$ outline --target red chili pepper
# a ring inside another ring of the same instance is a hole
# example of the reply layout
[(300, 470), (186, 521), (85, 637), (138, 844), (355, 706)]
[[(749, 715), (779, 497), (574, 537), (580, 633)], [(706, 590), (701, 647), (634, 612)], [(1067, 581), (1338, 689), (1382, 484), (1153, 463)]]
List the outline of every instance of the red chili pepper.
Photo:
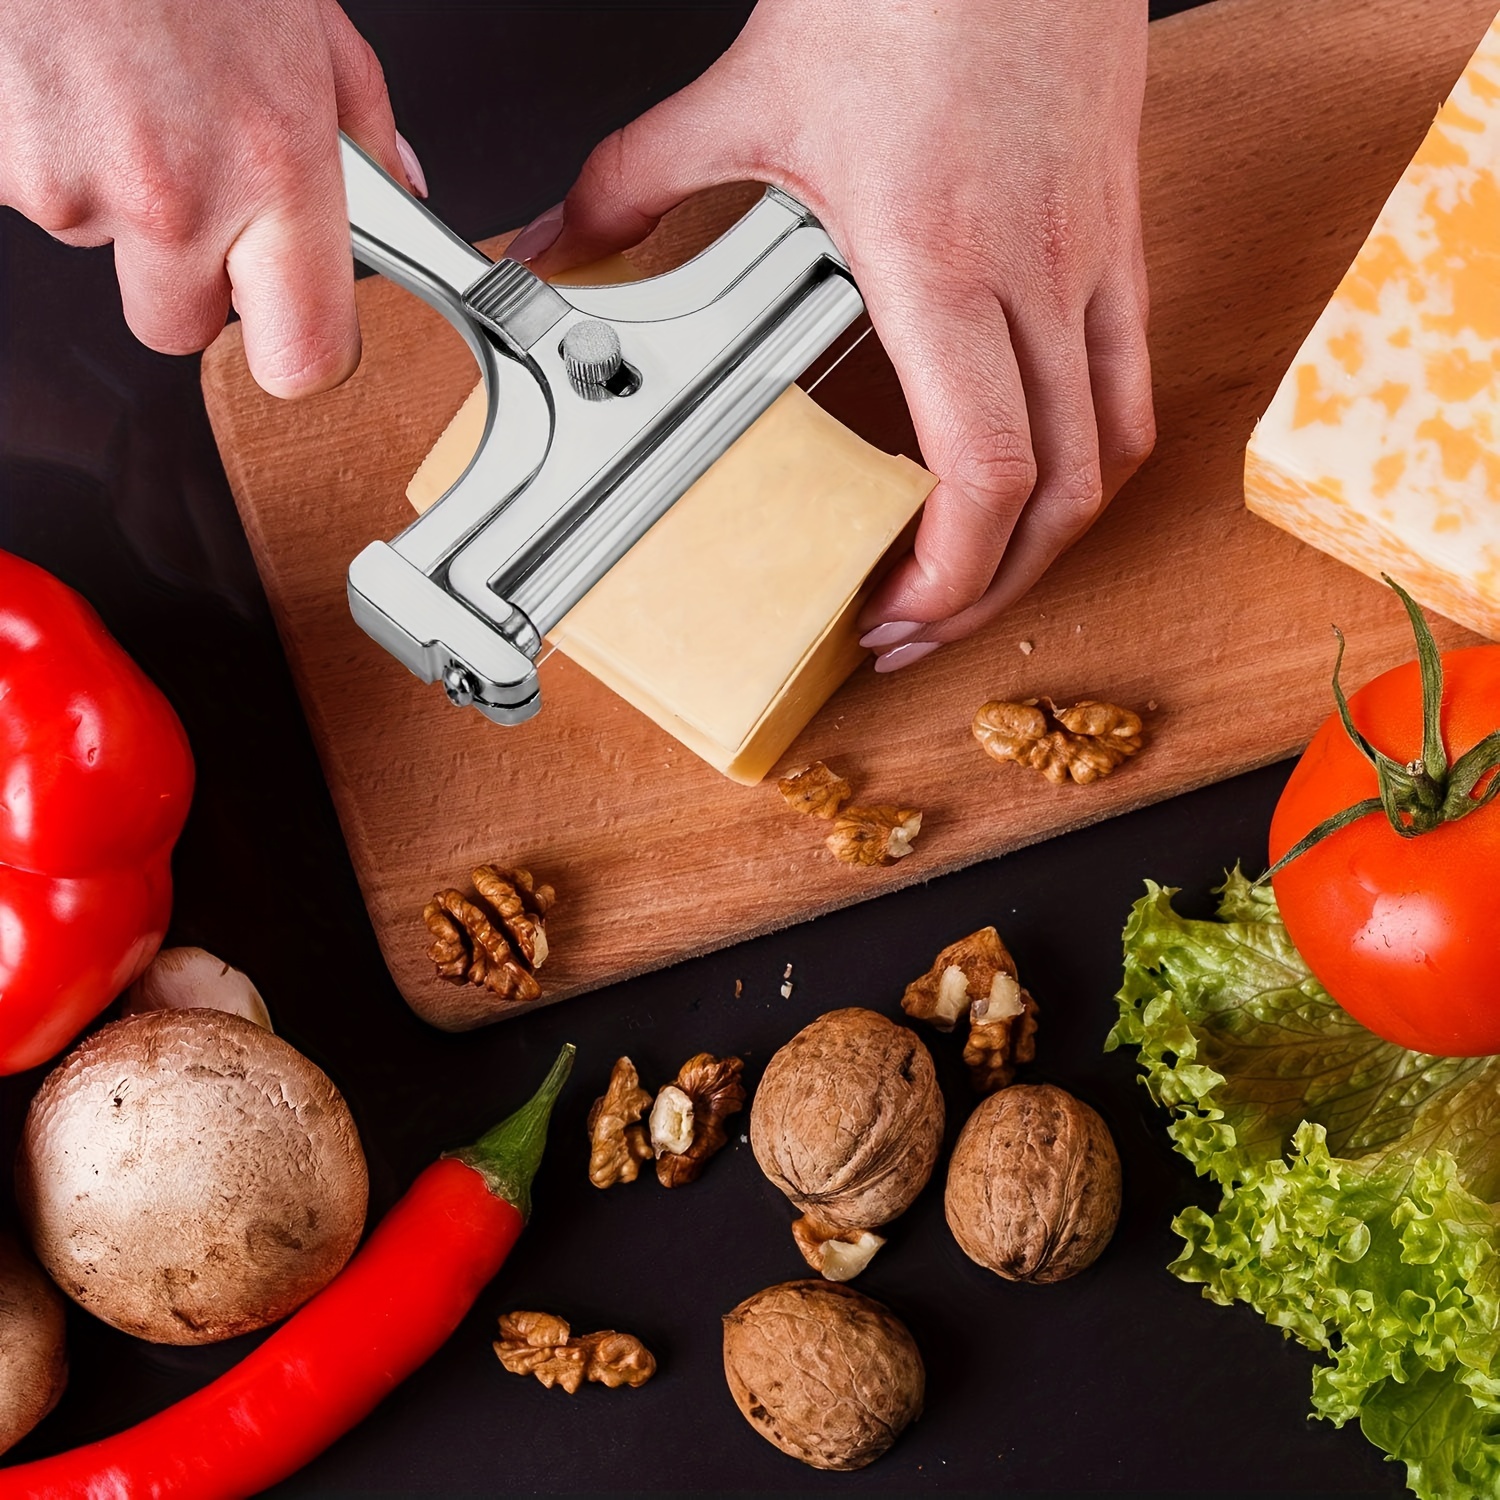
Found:
[(113, 639), (85, 600), (40, 567), (0, 551), (0, 1074), (35, 1066), (58, 1051), (147, 966), (163, 940), (171, 908), (170, 854), (186, 816), (193, 786), (193, 763), (185, 734), (169, 703)]
[(572, 1066), (574, 1047), (565, 1046), (541, 1087), (526, 1105), (475, 1143), (428, 1166), (339, 1275), (236, 1367), (185, 1399), (120, 1434), (59, 1455), (0, 1471), (0, 1496), (55, 1500), (239, 1500), (289, 1477), (367, 1415), (379, 1401), (442, 1346), (502, 1264), (530, 1215), (530, 1185), (542, 1154), (550, 1110)]

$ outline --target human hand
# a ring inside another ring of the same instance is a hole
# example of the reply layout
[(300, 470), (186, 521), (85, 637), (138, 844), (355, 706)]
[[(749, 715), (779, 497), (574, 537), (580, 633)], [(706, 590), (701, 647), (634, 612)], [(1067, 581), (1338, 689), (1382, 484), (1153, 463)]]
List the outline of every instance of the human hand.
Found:
[(395, 129), (380, 64), (334, 0), (7, 0), (0, 35), (0, 200), (69, 245), (113, 244), (125, 315), (136, 337), (164, 354), (204, 348), (222, 330), (231, 302), (242, 319), (247, 362), (258, 383), (277, 396), (308, 395), (350, 375), (360, 359), (349, 234), (337, 139), (341, 127), (395, 176), (426, 196), (419, 165)]
[(1146, 0), (950, 0), (938, 7), (893, 0), (761, 0), (737, 41), (702, 77), (600, 144), (562, 205), (535, 221), (509, 249), (544, 275), (641, 241), (665, 211), (701, 187), (747, 178), (781, 185), (816, 212), (849, 263), (902, 385), (927, 464), (942, 480), (928, 500), (913, 552), (881, 584), (861, 619), (881, 670), (893, 670), (975, 630), (1010, 606), (1089, 525), (1152, 448), (1154, 430), (1146, 337), (1147, 291), (1139, 222), (1136, 147), (1146, 67)]

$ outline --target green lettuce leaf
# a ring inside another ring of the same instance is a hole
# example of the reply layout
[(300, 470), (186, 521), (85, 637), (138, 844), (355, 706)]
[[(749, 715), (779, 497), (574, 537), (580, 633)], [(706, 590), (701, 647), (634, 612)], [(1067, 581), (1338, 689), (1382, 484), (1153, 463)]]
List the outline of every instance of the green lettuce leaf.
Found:
[(1313, 1412), (1340, 1425), (1355, 1418), (1368, 1438), (1407, 1467), (1408, 1484), (1422, 1498), (1500, 1497), (1500, 1086), (1500, 1058), (1454, 1059), (1415, 1053), (1384, 1042), (1349, 1017), (1317, 983), (1289, 940), (1271, 892), (1235, 872), (1223, 887), (1217, 921), (1183, 919), (1171, 906), (1174, 891), (1150, 885), (1125, 926), (1125, 978), (1107, 1047), (1136, 1046), (1146, 1088), (1172, 1114), (1169, 1130), (1178, 1150), (1224, 1194), (1216, 1213), (1189, 1207), (1173, 1223), (1186, 1245), (1171, 1269), (1218, 1303), (1246, 1302), (1275, 1326), (1326, 1356), (1313, 1379)]

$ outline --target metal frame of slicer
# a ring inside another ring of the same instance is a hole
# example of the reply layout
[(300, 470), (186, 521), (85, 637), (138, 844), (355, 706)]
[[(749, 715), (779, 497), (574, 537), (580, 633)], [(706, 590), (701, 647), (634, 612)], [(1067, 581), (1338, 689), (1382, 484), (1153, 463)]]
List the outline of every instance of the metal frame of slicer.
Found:
[(345, 137), (342, 152), (354, 254), (439, 310), (462, 334), (477, 359), (489, 400), (482, 440), (466, 471), (436, 504), (391, 541), (367, 545), (349, 566), (348, 597), (356, 623), (424, 681), (441, 681), (451, 699), (505, 725), (523, 722), (541, 707), (535, 660), (547, 632), (777, 397), (863, 313), (863, 304), (845, 262), (815, 218), (791, 197), (773, 188), (739, 221), (689, 263), (653, 278), (623, 285), (555, 288), (512, 259), (493, 262), (454, 234)]

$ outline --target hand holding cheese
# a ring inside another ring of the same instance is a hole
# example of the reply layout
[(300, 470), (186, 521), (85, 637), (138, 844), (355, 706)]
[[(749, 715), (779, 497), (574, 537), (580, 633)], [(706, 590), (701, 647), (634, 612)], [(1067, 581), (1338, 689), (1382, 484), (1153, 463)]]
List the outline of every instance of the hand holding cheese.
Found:
[(140, 340), (165, 354), (201, 350), (222, 330), (232, 300), (244, 323), (246, 356), (257, 380), (274, 395), (302, 395), (336, 384), (354, 370), (360, 350), (337, 131), (343, 128), (396, 176), (422, 190), (420, 169), (395, 129), (380, 65), (333, 0), (243, 0), (207, 5), (197, 0), (6, 0), (0, 32), (0, 198), (68, 245), (113, 244), (126, 318)]
[(913, 8), (891, 0), (761, 0), (735, 45), (697, 81), (605, 141), (588, 160), (564, 205), (538, 220), (513, 247), (545, 275), (642, 240), (663, 213), (702, 186), (747, 178), (779, 184), (813, 208), (848, 259), (903, 385), (928, 467), (939, 475), (909, 559), (895, 569), (863, 610), (866, 638), (888, 671), (971, 632), (1009, 606), (1088, 525), (1149, 452), (1154, 434), (1145, 332), (1147, 296), (1139, 226), (1136, 143), (1145, 72), (1146, 8), (1142, 0), (958, 0)]

